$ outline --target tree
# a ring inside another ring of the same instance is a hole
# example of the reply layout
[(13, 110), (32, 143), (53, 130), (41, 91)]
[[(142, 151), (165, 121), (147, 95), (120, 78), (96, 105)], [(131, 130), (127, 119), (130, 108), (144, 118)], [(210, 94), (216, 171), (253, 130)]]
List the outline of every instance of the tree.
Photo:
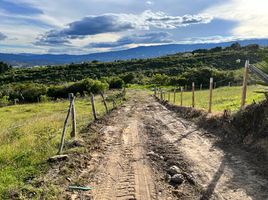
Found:
[(109, 88), (112, 89), (119, 89), (123, 88), (124, 84), (125, 84), (123, 80), (121, 78), (117, 77), (113, 77), (110, 81), (109, 84)]
[(12, 68), (11, 66), (3, 62), (0, 62), (0, 73), (3, 73), (7, 71)]

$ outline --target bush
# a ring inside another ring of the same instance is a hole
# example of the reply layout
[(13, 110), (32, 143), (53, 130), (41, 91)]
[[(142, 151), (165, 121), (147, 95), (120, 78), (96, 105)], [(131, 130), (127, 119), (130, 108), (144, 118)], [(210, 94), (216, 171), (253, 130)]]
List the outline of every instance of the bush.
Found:
[(115, 77), (111, 79), (109, 83), (109, 88), (112, 89), (119, 89), (123, 88), (124, 84), (124, 82), (121, 78), (117, 77)]
[(100, 82), (102, 81), (90, 79), (89, 78), (72, 84), (61, 86), (53, 86), (48, 89), (47, 95), (55, 99), (60, 98), (68, 98), (68, 94), (71, 93), (75, 94), (75, 95), (79, 94), (80, 96), (84, 96), (86, 92), (87, 93), (92, 93), (97, 94), (95, 93), (100, 93), (100, 91), (104, 91), (108, 88), (108, 84), (106, 83)]
[(9, 97), (7, 96), (2, 96), (4, 97), (0, 98), (0, 106), (3, 107), (1, 106), (5, 106), (9, 105), (10, 101), (9, 103)]
[(37, 102), (40, 98), (41, 95), (45, 95), (47, 92), (47, 87), (44, 85), (43, 84), (27, 83), (21, 84), (23, 83), (19, 84), (17, 84), (7, 85), (1, 88), (1, 96), (9, 96), (9, 100), (13, 100), (17, 99), (21, 102)]

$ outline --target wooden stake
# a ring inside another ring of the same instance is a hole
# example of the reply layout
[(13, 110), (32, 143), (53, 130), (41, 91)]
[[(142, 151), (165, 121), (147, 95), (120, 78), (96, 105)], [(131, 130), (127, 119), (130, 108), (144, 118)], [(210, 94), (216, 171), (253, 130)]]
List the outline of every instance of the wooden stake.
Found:
[(107, 115), (109, 111), (108, 108), (105, 98), (103, 92), (100, 92), (100, 94), (102, 98), (104, 105), (105, 108), (106, 110)]
[(181, 106), (183, 106), (183, 87), (181, 87)]
[(62, 153), (64, 145), (64, 140), (66, 132), (67, 125), (70, 114), (72, 107), (72, 103), (71, 101), (69, 107), (66, 118), (64, 122), (63, 130), (61, 138), (60, 149), (59, 147), (58, 155), (60, 155)]
[(75, 102), (75, 98), (73, 93), (70, 93), (69, 95), (69, 99), (72, 106), (71, 110), (72, 124), (72, 130), (70, 135), (72, 138), (76, 137), (76, 117)]
[(160, 96), (161, 98), (159, 99), (163, 100), (163, 92), (161, 88), (160, 92)]
[(195, 105), (195, 84), (196, 83), (192, 82), (192, 106), (194, 109)]
[(114, 98), (112, 98), (113, 105), (113, 109), (116, 108), (116, 103)]
[(200, 90), (202, 90), (202, 86), (204, 85), (200, 84)]
[(229, 85), (230, 88), (231, 86), (231, 82), (230, 81), (228, 85)]
[(243, 82), (242, 93), (241, 108), (241, 109), (244, 108), (246, 102), (247, 90), (248, 75), (249, 69), (249, 60), (247, 60), (245, 64), (244, 75)]
[(91, 92), (91, 99), (92, 109), (92, 113), (95, 121), (96, 119), (97, 121), (97, 117), (95, 107), (94, 96)]
[(173, 100), (175, 106), (176, 96), (176, 89), (174, 89), (174, 99)]
[(210, 78), (209, 94), (209, 107), (208, 112), (211, 113), (212, 109), (212, 98), (213, 84), (213, 78)]

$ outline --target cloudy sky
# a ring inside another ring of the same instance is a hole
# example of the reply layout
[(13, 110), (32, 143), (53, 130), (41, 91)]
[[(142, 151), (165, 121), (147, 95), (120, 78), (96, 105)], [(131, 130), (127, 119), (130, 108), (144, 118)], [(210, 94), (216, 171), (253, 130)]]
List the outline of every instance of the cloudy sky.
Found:
[(142, 45), (154, 45), (174, 43), (191, 43), (228, 41), (236, 39), (251, 38), (268, 38), (268, 0), (262, 0), (154, 0), (145, 1), (139, 0), (0, 0), (0, 52), (19, 53), (56, 53), (81, 54), (130, 48)]

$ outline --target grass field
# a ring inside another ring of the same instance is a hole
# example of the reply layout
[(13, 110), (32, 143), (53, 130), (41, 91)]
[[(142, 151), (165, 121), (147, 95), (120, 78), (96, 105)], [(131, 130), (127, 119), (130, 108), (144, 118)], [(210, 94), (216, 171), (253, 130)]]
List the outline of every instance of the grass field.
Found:
[[(46, 160), (51, 156), (57, 153), (64, 121), (66, 116), (69, 104), (69, 100), (61, 100), (63, 101), (31, 104), (18, 105), (0, 108), (0, 192), (0, 199), (7, 199), (7, 196), (17, 191), (28, 190), (26, 182), (39, 173), (46, 169)], [(90, 98), (77, 98), (75, 101), (77, 116), (77, 124), (78, 132), (89, 123), (93, 119), (91, 111)], [(104, 115), (105, 109), (101, 100), (98, 96), (95, 99), (98, 116)], [(70, 122), (66, 135), (68, 140), (70, 130)], [(108, 105), (110, 109), (112, 106), (111, 102)]]
[[(239, 110), (241, 101), (242, 90), (241, 86), (237, 87), (224, 87), (218, 88), (213, 90), (213, 98), (212, 111), (222, 111), (225, 109), (232, 111), (236, 111)], [(264, 99), (265, 97), (264, 95), (260, 93), (256, 93), (256, 91), (260, 91), (263, 87), (254, 85), (248, 87), (247, 94), (246, 104), (251, 104), (253, 101), (258, 102)], [(208, 109), (209, 90), (204, 90), (200, 91), (195, 91), (195, 104), (196, 108)], [(184, 92), (183, 95), (183, 106), (192, 106), (192, 92), (190, 91), (188, 92)], [(176, 100), (175, 104), (180, 105), (181, 100), (181, 96), (180, 92), (177, 92), (176, 96)], [(170, 95), (171, 103), (173, 103), (173, 97), (174, 99), (173, 91)], [(168, 94), (165, 95), (166, 101), (168, 98)]]

